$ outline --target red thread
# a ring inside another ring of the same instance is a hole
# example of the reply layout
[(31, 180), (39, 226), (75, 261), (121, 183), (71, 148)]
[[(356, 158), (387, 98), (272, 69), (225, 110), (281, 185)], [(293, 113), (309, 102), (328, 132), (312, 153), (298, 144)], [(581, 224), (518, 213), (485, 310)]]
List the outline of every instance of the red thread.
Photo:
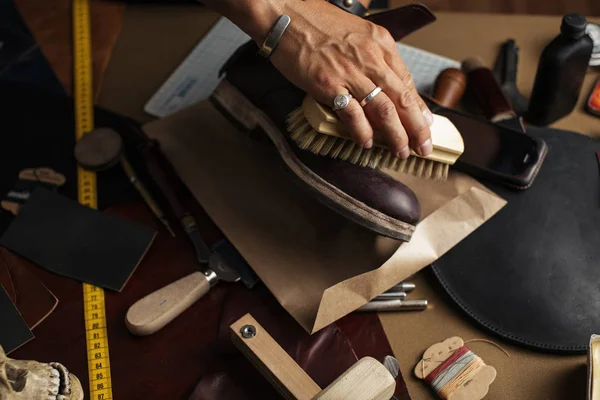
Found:
[(426, 376), (424, 380), (431, 386), (432, 382), (446, 369), (456, 361), (463, 355), (470, 350), (465, 346), (463, 346), (458, 349), (447, 359), (443, 362), (430, 373)]

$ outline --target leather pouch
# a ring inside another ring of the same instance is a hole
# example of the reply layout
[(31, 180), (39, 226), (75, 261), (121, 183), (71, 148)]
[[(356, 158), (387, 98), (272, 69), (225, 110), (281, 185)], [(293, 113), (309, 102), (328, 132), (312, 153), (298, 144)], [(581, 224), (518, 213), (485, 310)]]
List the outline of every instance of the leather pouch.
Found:
[(455, 169), (481, 179), (489, 180), (512, 188), (521, 190), (529, 188), (533, 183), (543, 163), (547, 153), (547, 146), (544, 140), (486, 121), (441, 106), (429, 98), (422, 96), (433, 113), (439, 114), (450, 119), (461, 133), (465, 146), (465, 151), (454, 165)]

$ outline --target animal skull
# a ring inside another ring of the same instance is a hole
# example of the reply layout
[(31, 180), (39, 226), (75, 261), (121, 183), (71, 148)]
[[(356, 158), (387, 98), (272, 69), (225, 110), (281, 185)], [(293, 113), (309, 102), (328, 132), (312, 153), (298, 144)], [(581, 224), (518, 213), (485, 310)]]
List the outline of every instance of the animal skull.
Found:
[(77, 377), (69, 373), (65, 367), (58, 363), (51, 363), (47, 364), (34, 361), (13, 360), (7, 357), (0, 345), (0, 400), (83, 400), (84, 396), (81, 384)]

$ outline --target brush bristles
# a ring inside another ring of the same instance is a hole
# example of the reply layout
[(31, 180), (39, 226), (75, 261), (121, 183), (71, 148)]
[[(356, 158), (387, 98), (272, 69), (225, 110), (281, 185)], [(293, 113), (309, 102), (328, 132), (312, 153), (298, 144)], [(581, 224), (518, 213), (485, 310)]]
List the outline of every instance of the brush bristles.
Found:
[(440, 180), (447, 180), (450, 165), (414, 156), (411, 156), (405, 160), (395, 157), (389, 150), (379, 147), (373, 147), (369, 149), (365, 149), (357, 145), (351, 140), (319, 133), (314, 129), (305, 118), (302, 109), (300, 108), (290, 114), (287, 121), (291, 139), (302, 149), (316, 154), (346, 161), (365, 167), (374, 168), (385, 168), (413, 175), (423, 179)]

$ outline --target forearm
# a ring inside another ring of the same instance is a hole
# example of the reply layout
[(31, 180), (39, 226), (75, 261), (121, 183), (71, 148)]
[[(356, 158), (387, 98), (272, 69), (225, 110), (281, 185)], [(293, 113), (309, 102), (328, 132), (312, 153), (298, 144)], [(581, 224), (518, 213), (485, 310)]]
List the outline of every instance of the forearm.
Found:
[[(298, 2), (324, 1), (322, 0), (219, 0), (198, 0), (218, 12), (229, 19), (250, 36), (258, 43), (262, 42), (279, 16), (286, 13), (286, 11), (295, 6), (299, 6)], [(367, 9), (371, 0), (359, 0)]]

